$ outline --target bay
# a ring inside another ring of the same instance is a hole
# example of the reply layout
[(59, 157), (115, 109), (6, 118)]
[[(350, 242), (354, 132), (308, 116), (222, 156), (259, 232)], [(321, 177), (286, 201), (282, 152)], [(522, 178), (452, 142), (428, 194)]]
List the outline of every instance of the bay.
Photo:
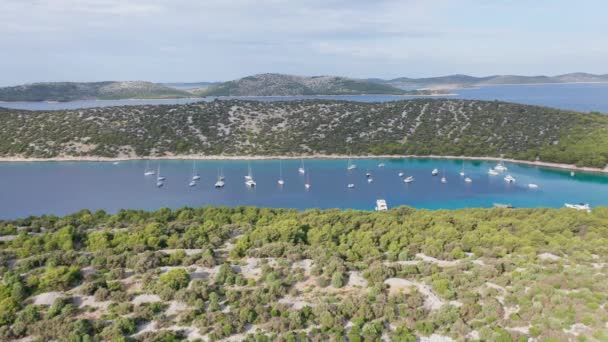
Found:
[[(488, 86), (476, 88), (449, 90), (456, 95), (444, 97), (461, 99), (494, 100), (552, 107), (561, 109), (585, 112), (596, 111), (608, 114), (608, 83), (573, 83), (571, 84), (512, 85)], [(215, 100), (214, 96), (206, 98), (172, 99), (101, 100), (89, 100), (66, 102), (0, 102), (0, 107), (30, 110), (55, 110), (134, 105), (159, 105), (182, 104)], [(219, 99), (235, 99), (265, 101), (281, 101), (318, 99), (369, 102), (381, 102), (405, 100), (426, 97), (414, 96), (380, 95), (353, 95), (351, 96), (292, 96), (270, 97), (223, 97)], [(431, 98), (442, 98), (441, 96)]]
[[(607, 175), (579, 172), (572, 178), (569, 171), (507, 163), (508, 172), (495, 176), (488, 175), (488, 169), (497, 164), (493, 162), (464, 161), (464, 170), (474, 182), (466, 184), (459, 174), (463, 163), (457, 160), (419, 159), (356, 159), (357, 169), (348, 172), (346, 159), (309, 159), (304, 161), (307, 172), (305, 176), (298, 174), (299, 160), (282, 160), (285, 186), (278, 186), (279, 160), (232, 160), (228, 161), (208, 160), (195, 162), (201, 179), (195, 187), (188, 186), (192, 173), (192, 161), (184, 160), (150, 161), (150, 168), (155, 170), (160, 165), (162, 175), (168, 177), (163, 188), (156, 188), (156, 176), (143, 176), (146, 161), (98, 162), (32, 162), (0, 163), (0, 219), (15, 218), (46, 214), (64, 215), (85, 209), (115, 212), (123, 208), (153, 210), (163, 207), (177, 208), (185, 206), (235, 206), (246, 205), (303, 209), (314, 208), (331, 208), (373, 210), (377, 199), (386, 199), (390, 207), (402, 205), (431, 209), (450, 209), (474, 207), (492, 207), (494, 203), (512, 204), (516, 207), (563, 207), (565, 203), (590, 203), (593, 207), (608, 205), (608, 179)], [(244, 179), (250, 164), (257, 188), (250, 189), (245, 186)], [(226, 178), (226, 186), (222, 189), (213, 188), (220, 167)], [(402, 171), (415, 179), (414, 183), (406, 184), (397, 174)], [(508, 173), (518, 180), (510, 185), (503, 179)], [(373, 183), (368, 183), (365, 174), (368, 170), (372, 173)], [(307, 190), (303, 187), (308, 176), (312, 188)], [(440, 176), (432, 176), (430, 171), (436, 167), (440, 172)], [(529, 189), (528, 183), (539, 184), (539, 189)], [(447, 176), (447, 184), (440, 183), (441, 175)], [(349, 183), (355, 184), (355, 189), (346, 188)]]

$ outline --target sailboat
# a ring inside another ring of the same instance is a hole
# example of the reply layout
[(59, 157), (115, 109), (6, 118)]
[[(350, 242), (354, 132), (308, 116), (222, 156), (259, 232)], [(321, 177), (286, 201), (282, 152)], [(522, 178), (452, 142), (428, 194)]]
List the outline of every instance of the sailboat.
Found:
[(301, 160), (301, 166), (298, 170), (299, 174), (303, 174), (302, 175), (306, 173), (304, 166), (304, 162), (302, 158)]
[(197, 185), (197, 182), (195, 180), (191, 180), (189, 183), (189, 187), (193, 187)]
[(192, 180), (195, 181), (200, 179), (201, 178), (198, 174), (196, 170), (196, 163), (197, 162), (193, 161), (193, 165)]
[(464, 165), (465, 161), (464, 163), (464, 159), (462, 162), (462, 166), (461, 170), (459, 174), (461, 175), (459, 176), (465, 176)]
[(445, 169), (443, 169), (442, 172), (441, 183), (445, 184), (447, 183), (447, 179), (445, 175)]
[(249, 175), (245, 176), (246, 182), (245, 181), (246, 186), (251, 187), (249, 188), (253, 188), (256, 186), (256, 182), (253, 179), (251, 168), (249, 165), (248, 170), (248, 174)]
[(436, 168), (434, 169), (433, 169), (431, 173), (433, 177), (434, 176), (437, 176), (439, 173), (438, 169)]
[(278, 184), (282, 186), (285, 183), (283, 179), (282, 172), (282, 162), (283, 161), (279, 160), (280, 164), (280, 176), (277, 182)]
[(155, 171), (149, 169), (149, 162), (147, 159), (145, 168), (144, 172), (144, 176), (150, 176), (155, 174)]
[(347, 170), (349, 171), (353, 170), (357, 168), (356, 164), (355, 164), (351, 162), (351, 158), (349, 157), (347, 166)]
[(161, 181), (161, 182), (165, 180), (167, 178), (162, 176), (161, 177), (160, 170), (160, 163), (157, 168), (157, 173), (156, 171), (157, 177), (157, 181)]
[(413, 176), (409, 176), (404, 179), (404, 183), (412, 183), (414, 181), (414, 177)]
[(403, 177), (404, 176), (404, 172), (402, 171), (401, 170), (398, 174), (399, 177)]
[(252, 180), (251, 169), (250, 163), (248, 161), (248, 174), (244, 176), (245, 180), (248, 181)]
[(488, 174), (492, 176), (495, 176), (499, 174), (499, 172), (494, 169), (490, 168), (488, 171)]
[(223, 188), (225, 184), (224, 179), (224, 177), (222, 175), (220, 170), (218, 168), (218, 177), (216, 183), (214, 185), (215, 188)]
[(501, 160), (494, 168), (495, 170), (500, 172), (507, 171), (507, 167), (505, 166), (504, 165), (503, 161)]
[(307, 179), (305, 185), (305, 189), (310, 189), (311, 185), (309, 177), (309, 174), (307, 174)]

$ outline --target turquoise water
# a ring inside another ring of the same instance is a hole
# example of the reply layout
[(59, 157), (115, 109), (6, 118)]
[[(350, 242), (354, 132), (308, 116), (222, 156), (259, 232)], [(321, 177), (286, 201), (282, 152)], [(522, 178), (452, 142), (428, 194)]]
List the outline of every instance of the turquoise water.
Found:
[[(597, 111), (608, 113), (608, 84), (545, 84), (541, 85), (518, 85), (488, 86), (471, 89), (461, 89), (450, 91), (457, 95), (448, 98), (487, 100), (495, 100), (553, 107), (562, 109), (586, 112)], [(134, 105), (140, 105), (183, 104), (201, 101), (210, 101), (215, 99), (211, 98), (183, 99), (154, 99), (132, 100), (114, 100), (102, 101), (88, 100), (58, 103), (36, 102), (0, 102), (0, 107), (33, 110), (51, 110)], [(279, 97), (233, 97), (233, 99), (239, 99), (263, 101), (278, 101), (312, 99), (322, 99), (367, 102), (381, 102), (405, 100), (417, 97), (413, 96), (374, 95), (355, 95), (351, 96), (301, 96)]]
[[(604, 175), (579, 172), (572, 178), (569, 171), (550, 169), (507, 163), (508, 172), (518, 180), (513, 184), (507, 184), (503, 179), (504, 175), (491, 176), (486, 172), (497, 163), (469, 161), (465, 162), (465, 172), (474, 181), (468, 185), (459, 174), (462, 166), (462, 161), (425, 159), (363, 159), (354, 161), (359, 167), (348, 173), (346, 160), (305, 160), (306, 176), (298, 175), (299, 160), (282, 161), (285, 184), (282, 188), (278, 184), (279, 160), (237, 161), (197, 161), (197, 168), (202, 178), (196, 187), (188, 187), (192, 171), (192, 161), (169, 160), (150, 163), (153, 170), (160, 164), (162, 173), (167, 179), (164, 187), (157, 189), (155, 176), (144, 177), (145, 161), (120, 162), (117, 166), (109, 162), (50, 162), (0, 163), (0, 218), (13, 218), (45, 214), (65, 215), (84, 208), (114, 212), (122, 208), (152, 210), (165, 207), (216, 205), (229, 206), (248, 205), (302, 209), (313, 208), (350, 208), (372, 210), (378, 198), (386, 199), (390, 207), (405, 205), (421, 208), (437, 209), (441, 208), (490, 207), (497, 202), (522, 207), (562, 207), (565, 202), (577, 203), (586, 202), (593, 206), (608, 205), (608, 177)], [(247, 189), (243, 181), (249, 164), (258, 186), (254, 189)], [(226, 179), (226, 187), (219, 190), (213, 188), (218, 168), (222, 168)], [(405, 184), (397, 174), (401, 171), (416, 178), (412, 184)], [(430, 173), (434, 167), (447, 176), (447, 185), (440, 182), (441, 175), (434, 177)], [(365, 174), (369, 170), (372, 174), (374, 182), (368, 183)], [(528, 183), (538, 183), (539, 189), (528, 189)], [(307, 191), (304, 186), (308, 176), (312, 187)], [(354, 189), (346, 188), (349, 183), (356, 184)], [(382, 168), (377, 167), (380, 162), (386, 165)]]

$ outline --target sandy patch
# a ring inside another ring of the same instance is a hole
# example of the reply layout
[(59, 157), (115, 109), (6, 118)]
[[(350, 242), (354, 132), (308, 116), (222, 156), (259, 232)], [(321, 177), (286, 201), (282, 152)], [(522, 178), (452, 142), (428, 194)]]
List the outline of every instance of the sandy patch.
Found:
[(444, 303), (442, 299), (437, 296), (428, 285), (404, 279), (398, 278), (388, 278), (384, 283), (390, 286), (389, 293), (393, 294), (405, 291), (409, 291), (409, 288), (413, 287), (417, 288), (419, 292), (425, 296), (424, 307), (429, 310), (436, 310), (440, 308)]
[(0, 242), (6, 242), (14, 240), (17, 238), (17, 235), (6, 235), (4, 236), (0, 236)]
[(348, 278), (347, 286), (354, 287), (359, 287), (364, 288), (368, 287), (368, 283), (366, 279), (362, 276), (360, 272), (356, 271), (352, 271), (349, 275), (349, 280)]
[(416, 256), (417, 258), (421, 259), (426, 262), (433, 263), (439, 266), (440, 267), (450, 267), (458, 265), (460, 262), (459, 260), (455, 260), (451, 261), (437, 259), (433, 257), (428, 256), (422, 253), (417, 253)]
[(417, 341), (422, 342), (452, 342), (454, 341), (451, 337), (435, 334), (431, 335), (427, 337), (423, 336), (418, 337)]
[(539, 254), (538, 257), (540, 260), (547, 261), (557, 261), (561, 259), (562, 258), (558, 256), (550, 253), (541, 253), (543, 254)]
[(197, 254), (202, 253), (202, 249), (163, 249), (159, 251), (165, 254), (169, 254), (169, 255), (173, 254), (178, 251), (182, 251), (187, 255), (189, 256)]
[(286, 296), (278, 300), (278, 303), (285, 304), (291, 306), (291, 308), (295, 310), (299, 310), (307, 306), (312, 307), (313, 307), (317, 305), (303, 300), (300, 298), (290, 296)]
[(141, 295), (135, 296), (130, 302), (134, 305), (139, 305), (145, 303), (149, 303), (160, 302), (161, 298), (157, 295), (151, 294), (143, 294)]
[(564, 329), (564, 332), (570, 334), (575, 335), (573, 336), (586, 335), (588, 334), (593, 330), (584, 324), (578, 323), (574, 323), (570, 328), (566, 329)]
[(74, 304), (78, 306), (79, 308), (83, 308), (87, 306), (99, 309), (103, 309), (103, 310), (107, 309), (107, 308), (111, 302), (112, 301), (96, 301), (95, 297), (93, 296), (75, 296), (73, 299)]
[(56, 299), (60, 298), (65, 297), (65, 293), (61, 292), (49, 292), (45, 293), (42, 293), (34, 297), (34, 304), (37, 305), (45, 305), (49, 306), (53, 304), (54, 303)]
[(165, 314), (168, 316), (176, 315), (179, 313), (188, 309), (188, 305), (186, 303), (179, 301), (170, 301), (169, 307), (167, 309)]

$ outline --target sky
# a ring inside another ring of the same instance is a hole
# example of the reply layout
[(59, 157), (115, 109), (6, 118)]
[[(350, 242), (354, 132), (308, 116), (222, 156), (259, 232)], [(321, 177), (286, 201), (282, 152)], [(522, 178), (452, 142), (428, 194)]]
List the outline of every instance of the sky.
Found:
[(61, 81), (143, 80), (159, 82), (223, 81), (260, 73), (271, 72), (305, 75), (336, 75), (360, 78), (430, 77), (451, 74), (492, 75), (496, 74), (547, 75), (575, 72), (608, 73), (608, 0), (348, 0), (0, 0), (0, 86), (36, 82)]

